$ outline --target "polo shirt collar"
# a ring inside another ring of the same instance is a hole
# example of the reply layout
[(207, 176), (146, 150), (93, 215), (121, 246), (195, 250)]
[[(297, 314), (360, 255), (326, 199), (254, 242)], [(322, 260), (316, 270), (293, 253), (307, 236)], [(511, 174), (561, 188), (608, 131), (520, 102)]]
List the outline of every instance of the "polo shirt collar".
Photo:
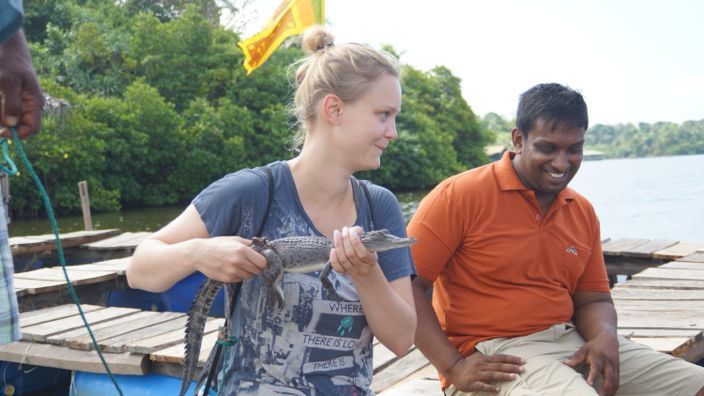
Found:
[[(532, 191), (525, 186), (516, 173), (512, 165), (512, 160), (516, 155), (516, 153), (511, 151), (506, 151), (500, 160), (495, 163), (494, 172), (498, 185), (501, 191), (509, 191), (513, 190), (522, 191)], [(574, 192), (568, 187), (558, 193), (557, 197), (559, 201), (570, 201), (574, 199)]]

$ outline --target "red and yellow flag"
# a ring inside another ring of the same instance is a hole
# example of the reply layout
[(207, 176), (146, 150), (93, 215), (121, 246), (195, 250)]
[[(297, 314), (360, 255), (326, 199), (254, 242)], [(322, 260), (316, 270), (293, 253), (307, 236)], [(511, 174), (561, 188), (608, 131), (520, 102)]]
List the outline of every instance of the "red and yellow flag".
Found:
[(324, 24), (324, 0), (283, 0), (263, 30), (255, 36), (237, 43), (244, 53), (244, 66), (247, 75), (266, 61), (285, 39), (291, 36), (300, 34), (307, 28), (315, 24)]

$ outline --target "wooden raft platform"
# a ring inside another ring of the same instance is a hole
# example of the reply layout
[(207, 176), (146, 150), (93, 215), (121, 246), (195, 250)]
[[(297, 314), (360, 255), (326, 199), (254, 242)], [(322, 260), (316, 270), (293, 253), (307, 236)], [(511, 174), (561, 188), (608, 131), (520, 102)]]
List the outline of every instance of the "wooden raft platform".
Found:
[(79, 259), (94, 259), (98, 258), (102, 260), (120, 258), (131, 256), (138, 245), (144, 240), (154, 233), (150, 232), (125, 232), (115, 236), (97, 241), (83, 244), (79, 247), (75, 255)]
[[(13, 255), (21, 255), (37, 253), (49, 253), (56, 250), (56, 239), (54, 234), (43, 234), (45, 235), (13, 237), (9, 238), (9, 244)], [(63, 248), (69, 248), (111, 237), (120, 233), (120, 229), (106, 229), (108, 230), (79, 231), (61, 234), (59, 236)]]
[(607, 240), (602, 243), (602, 248), (608, 272), (611, 275), (632, 275), (640, 272), (648, 268), (666, 263), (667, 261), (679, 259), (700, 250), (704, 250), (704, 242), (688, 241), (660, 240), (638, 239), (619, 239), (615, 240)]
[[(704, 242), (656, 242), (645, 240), (635, 242), (605, 241), (605, 257), (642, 257), (663, 260), (675, 260), (633, 275), (632, 279), (616, 285), (612, 291), (619, 317), (619, 333), (662, 352), (670, 353), (689, 361), (696, 361), (704, 357), (704, 251)], [(175, 376), (182, 375), (184, 314), (149, 312), (126, 308), (107, 308), (85, 303), (83, 310), (113, 371), (124, 374), (142, 374), (152, 372)], [(82, 371), (102, 372), (102, 367), (73, 305), (61, 306), (23, 313), (21, 320), (23, 340), (0, 348), (0, 359)], [(400, 359), (378, 342), (374, 345), (374, 381), (372, 387), (381, 396), (441, 394), (437, 372), (415, 347)], [(129, 257), (92, 264), (68, 267), (69, 275), (78, 288), (85, 286), (92, 288), (122, 279)], [(49, 296), (66, 289), (61, 268), (49, 268), (20, 274), (16, 281), (16, 291), (21, 298)], [(199, 365), (203, 365), (223, 320), (212, 318), (208, 325), (208, 334), (204, 339)]]
[[(68, 287), (62, 267), (50, 267), (37, 270), (18, 273), (14, 274), (14, 289), (18, 298), (20, 313), (70, 302)], [(124, 275), (130, 257), (89, 264), (67, 266), (66, 271), (81, 301), (87, 303), (106, 305), (108, 292), (112, 290), (123, 290), (127, 287)]]

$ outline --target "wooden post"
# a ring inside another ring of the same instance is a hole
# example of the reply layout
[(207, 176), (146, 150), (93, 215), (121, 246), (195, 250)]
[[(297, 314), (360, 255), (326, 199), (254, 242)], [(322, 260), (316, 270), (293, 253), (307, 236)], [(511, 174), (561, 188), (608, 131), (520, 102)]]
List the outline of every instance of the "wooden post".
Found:
[(87, 231), (93, 230), (90, 208), (89, 196), (88, 191), (87, 183), (85, 180), (79, 182), (78, 185), (81, 202), (83, 217), (84, 225), (84, 229)]

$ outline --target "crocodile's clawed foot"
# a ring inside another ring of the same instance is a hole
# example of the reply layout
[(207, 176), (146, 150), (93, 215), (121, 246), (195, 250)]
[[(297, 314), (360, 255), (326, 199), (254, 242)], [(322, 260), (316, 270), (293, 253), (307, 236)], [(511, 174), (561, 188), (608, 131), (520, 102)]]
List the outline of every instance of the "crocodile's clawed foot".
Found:
[(267, 296), (267, 302), (268, 306), (272, 307), (276, 307), (281, 310), (284, 306), (284, 298), (282, 292), (273, 287), (268, 289)]
[(336, 291), (331, 281), (326, 277), (321, 279), (321, 282), (326, 291), (327, 291), (330, 298), (338, 303), (343, 301), (343, 300)]

